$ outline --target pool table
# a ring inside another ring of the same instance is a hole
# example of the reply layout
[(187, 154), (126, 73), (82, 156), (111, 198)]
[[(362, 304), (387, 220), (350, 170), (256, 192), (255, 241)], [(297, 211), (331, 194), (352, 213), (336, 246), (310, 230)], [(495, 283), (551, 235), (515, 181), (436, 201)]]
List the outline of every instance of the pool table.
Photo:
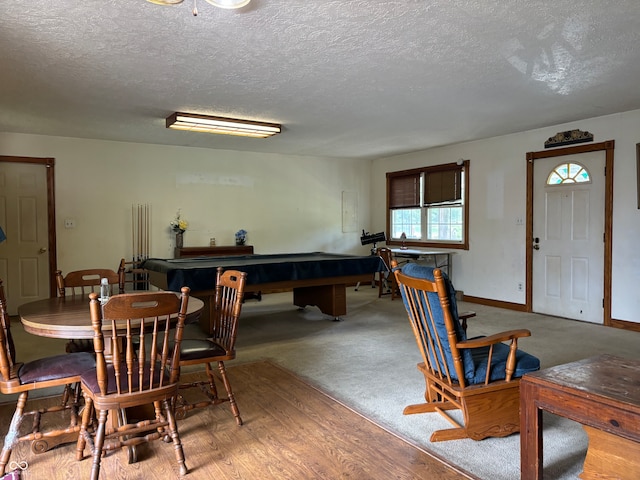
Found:
[(206, 333), (211, 333), (211, 323), (216, 269), (220, 266), (224, 268), (248, 272), (245, 292), (261, 292), (293, 290), (293, 304), (301, 308), (309, 305), (316, 306), (324, 313), (337, 319), (346, 313), (346, 285), (370, 281), (374, 273), (387, 270), (379, 256), (360, 256), (317, 252), (309, 253), (250, 255), (172, 259), (163, 259), (151, 258), (144, 261), (140, 267), (148, 271), (151, 284), (159, 288), (177, 291), (183, 286), (190, 287), (193, 295), (203, 300), (206, 304), (201, 319), (201, 325)]

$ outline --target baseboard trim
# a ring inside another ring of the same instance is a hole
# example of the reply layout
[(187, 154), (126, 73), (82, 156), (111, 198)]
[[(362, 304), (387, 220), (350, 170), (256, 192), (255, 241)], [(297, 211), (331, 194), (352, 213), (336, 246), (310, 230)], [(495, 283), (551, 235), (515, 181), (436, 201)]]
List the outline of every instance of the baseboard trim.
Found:
[(466, 302), (480, 304), (488, 306), (507, 309), (522, 312), (527, 312), (526, 305), (509, 302), (495, 300), (478, 297), (463, 295), (462, 300)]
[(640, 332), (640, 323), (614, 319), (612, 319), (610, 325), (612, 327), (631, 331)]
[[(458, 301), (462, 301), (494, 307), (507, 309), (522, 312), (528, 312), (526, 305), (483, 298), (481, 297), (476, 297), (462, 294)], [(627, 321), (624, 320), (612, 319), (610, 324), (608, 326), (615, 328), (631, 331), (640, 332), (640, 323)]]

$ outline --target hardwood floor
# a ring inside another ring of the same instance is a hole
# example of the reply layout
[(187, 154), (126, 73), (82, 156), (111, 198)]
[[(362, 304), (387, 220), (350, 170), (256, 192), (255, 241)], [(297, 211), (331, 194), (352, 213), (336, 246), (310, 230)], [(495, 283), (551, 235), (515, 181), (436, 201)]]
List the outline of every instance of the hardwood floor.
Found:
[[(242, 427), (237, 426), (228, 404), (191, 411), (185, 419), (179, 421), (179, 428), (189, 471), (185, 479), (221, 480), (242, 479), (390, 479), (471, 479), (475, 478), (379, 427), (303, 381), (288, 371), (270, 362), (256, 362), (228, 367), (229, 374), (244, 423)], [(179, 478), (172, 446), (161, 441), (139, 447), (137, 463), (129, 465), (124, 451), (114, 452), (102, 460), (101, 478), (116, 478), (124, 480)], [(75, 444), (67, 444), (40, 455), (32, 454), (29, 444), (24, 443), (15, 447), (11, 460), (26, 460), (29, 466), (23, 479), (62, 478), (88, 478), (92, 460), (86, 458), (80, 462), (75, 461)], [(0, 406), (0, 425), (3, 439), (10, 419), (12, 406)], [(28, 428), (28, 419), (22, 428)], [(34, 400), (33, 404), (47, 400)]]

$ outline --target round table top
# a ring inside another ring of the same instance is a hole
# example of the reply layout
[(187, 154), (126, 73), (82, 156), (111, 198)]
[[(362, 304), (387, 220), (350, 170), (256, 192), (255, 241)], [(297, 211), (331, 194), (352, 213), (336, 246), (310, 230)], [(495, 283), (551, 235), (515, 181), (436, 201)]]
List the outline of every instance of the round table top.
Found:
[[(90, 317), (89, 300), (88, 296), (49, 298), (27, 303), (18, 307), (18, 312), (25, 331), (32, 334), (45, 337), (69, 339), (89, 339), (93, 338), (94, 333)], [(187, 311), (187, 324), (195, 320), (204, 306), (204, 301), (190, 295)]]

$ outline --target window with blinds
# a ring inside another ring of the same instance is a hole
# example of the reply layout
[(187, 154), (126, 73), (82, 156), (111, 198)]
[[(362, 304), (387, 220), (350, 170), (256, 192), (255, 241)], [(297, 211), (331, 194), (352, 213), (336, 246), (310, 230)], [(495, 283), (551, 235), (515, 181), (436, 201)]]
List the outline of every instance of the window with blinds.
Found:
[(387, 243), (392, 245), (403, 241), (403, 235), (407, 238), (404, 242), (410, 245), (462, 248), (468, 248), (467, 228), (468, 222), (468, 203), (467, 199), (469, 162), (468, 160), (460, 164), (454, 163), (403, 171), (387, 173), (387, 198), (388, 214)]

